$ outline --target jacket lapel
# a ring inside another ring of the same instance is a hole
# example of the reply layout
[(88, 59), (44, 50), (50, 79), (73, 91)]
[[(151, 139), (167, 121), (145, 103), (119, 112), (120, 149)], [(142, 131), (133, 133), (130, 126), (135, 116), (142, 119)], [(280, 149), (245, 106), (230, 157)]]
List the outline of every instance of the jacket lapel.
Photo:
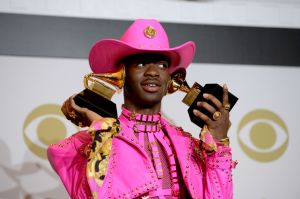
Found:
[(177, 127), (174, 126), (168, 123), (167, 121), (163, 120), (163, 129), (167, 134), (171, 141), (174, 149), (175, 149), (176, 155), (177, 158), (181, 169), (181, 171), (184, 181), (186, 181), (190, 167), (190, 162), (192, 147), (192, 137), (190, 133), (184, 132), (181, 128)]

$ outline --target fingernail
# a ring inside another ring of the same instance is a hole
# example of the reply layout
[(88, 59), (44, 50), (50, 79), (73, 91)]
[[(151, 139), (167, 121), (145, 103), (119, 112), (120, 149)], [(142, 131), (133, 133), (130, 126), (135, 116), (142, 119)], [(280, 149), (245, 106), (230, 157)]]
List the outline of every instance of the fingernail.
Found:
[(196, 109), (194, 109), (193, 112), (194, 115), (197, 115), (198, 113)]
[(203, 94), (203, 97), (206, 98), (208, 97), (208, 94), (204, 93), (206, 94)]

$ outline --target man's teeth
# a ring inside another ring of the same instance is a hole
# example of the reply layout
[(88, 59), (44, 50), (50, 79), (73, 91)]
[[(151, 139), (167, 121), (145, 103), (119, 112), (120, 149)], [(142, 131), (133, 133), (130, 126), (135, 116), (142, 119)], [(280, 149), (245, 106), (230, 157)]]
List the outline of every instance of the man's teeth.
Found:
[(147, 84), (147, 86), (154, 87), (157, 85), (155, 84)]

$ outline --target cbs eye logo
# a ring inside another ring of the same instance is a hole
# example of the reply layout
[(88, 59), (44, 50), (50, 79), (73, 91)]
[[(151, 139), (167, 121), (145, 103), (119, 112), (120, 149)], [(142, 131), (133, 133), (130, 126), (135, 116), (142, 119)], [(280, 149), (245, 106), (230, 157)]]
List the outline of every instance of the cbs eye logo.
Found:
[(238, 142), (244, 152), (251, 158), (257, 161), (262, 162), (270, 162), (275, 160), (279, 158), (286, 151), (288, 144), (289, 137), (287, 128), (285, 124), (281, 118), (277, 115), (271, 111), (262, 109), (258, 109), (251, 112), (244, 116), (240, 123), (238, 127)]
[(67, 136), (67, 132), (74, 132), (79, 129), (77, 129), (72, 125), (68, 121), (68, 125), (65, 124), (67, 120), (66, 120), (64, 116), (60, 110), (60, 106), (55, 104), (45, 104), (34, 109), (26, 118), (24, 122), (23, 129), (23, 138), (25, 143), (30, 150), (32, 152), (39, 157), (43, 159), (47, 159), (47, 149), (48, 145), (55, 143), (63, 139)]

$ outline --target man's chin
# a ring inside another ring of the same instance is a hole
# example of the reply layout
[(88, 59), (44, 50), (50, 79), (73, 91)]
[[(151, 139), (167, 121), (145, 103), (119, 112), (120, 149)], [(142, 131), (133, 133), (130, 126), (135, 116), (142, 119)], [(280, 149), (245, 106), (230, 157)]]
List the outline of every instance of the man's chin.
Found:
[(157, 103), (161, 103), (163, 97), (162, 95), (156, 96), (150, 95), (147, 95), (143, 96), (143, 100), (142, 98), (143, 104), (144, 104), (149, 106), (159, 104)]

